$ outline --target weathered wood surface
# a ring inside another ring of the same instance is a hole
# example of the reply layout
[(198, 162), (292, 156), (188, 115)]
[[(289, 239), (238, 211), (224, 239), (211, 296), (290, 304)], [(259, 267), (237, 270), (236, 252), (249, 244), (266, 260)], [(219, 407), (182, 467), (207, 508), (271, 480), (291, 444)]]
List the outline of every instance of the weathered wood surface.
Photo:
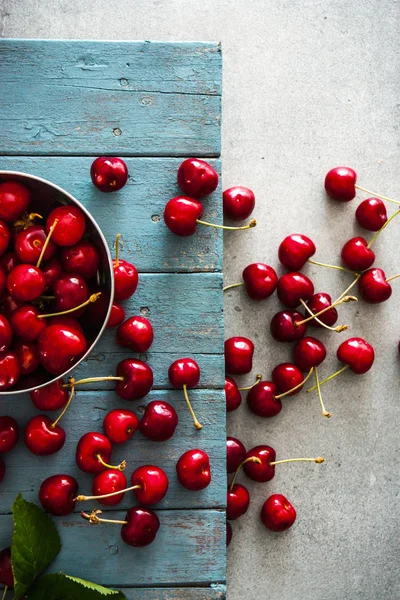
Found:
[(35, 40), (0, 40), (0, 74), (2, 94), (8, 101), (1, 104), (1, 125), (0, 146), (2, 154), (51, 155), (89, 155), (98, 153), (131, 156), (176, 156), (193, 155), (216, 156), (220, 153), (221, 51), (219, 44), (178, 44), (99, 42), (55, 42)]
[[(199, 227), (195, 236), (181, 239), (168, 231), (161, 219), (166, 201), (178, 193), (175, 174), (183, 155), (219, 157), (220, 147), (221, 54), (218, 43), (175, 44), (149, 43), (55, 42), (31, 40), (0, 40), (0, 169), (21, 171), (47, 178), (77, 197), (94, 215), (112, 248), (116, 233), (123, 233), (121, 254), (136, 265), (141, 275), (137, 293), (125, 305), (127, 315), (142, 314), (151, 320), (156, 336), (151, 350), (139, 358), (150, 362), (155, 376), (154, 390), (142, 401), (128, 403), (120, 400), (109, 384), (79, 390), (64, 423), (68, 438), (62, 452), (44, 459), (31, 455), (20, 441), (15, 451), (6, 456), (8, 472), (0, 488), (0, 547), (9, 544), (12, 527), (10, 509), (17, 492), (35, 502), (40, 482), (52, 473), (67, 472), (77, 477), (82, 493), (90, 492), (92, 478), (78, 471), (74, 463), (75, 445), (81, 434), (89, 430), (101, 431), (104, 414), (113, 407), (130, 407), (140, 417), (147, 402), (160, 397), (169, 401), (178, 409), (179, 423), (174, 438), (162, 444), (148, 441), (137, 431), (129, 443), (114, 449), (113, 460), (128, 459), (127, 477), (139, 464), (156, 464), (165, 469), (170, 479), (169, 493), (157, 509), (162, 524), (155, 544), (138, 551), (121, 542), (118, 526), (91, 527), (75, 514), (58, 521), (64, 549), (51, 570), (61, 570), (114, 587), (121, 587), (129, 600), (224, 600), (226, 572), (224, 507), (226, 502), (224, 369), (223, 356), (222, 231)], [(196, 447), (206, 450), (211, 458), (212, 484), (197, 494), (183, 489), (176, 480), (175, 462), (185, 450)], [(194, 428), (181, 391), (170, 391), (167, 373), (170, 362), (185, 355), (194, 357), (202, 368), (199, 388), (190, 392), (195, 411), (204, 426), (200, 432)], [(102, 194), (92, 186), (89, 175), (91, 161), (99, 154), (121, 155), (129, 168), (129, 183), (118, 194)], [(112, 374), (118, 362), (133, 353), (114, 344), (115, 331), (107, 331), (88, 360), (76, 370), (76, 376)], [(0, 397), (0, 413), (13, 415), (23, 427), (35, 410), (26, 394), (12, 398)], [(221, 188), (204, 201), (206, 220), (222, 222)], [(121, 517), (134, 500), (128, 493), (117, 510), (107, 511), (108, 516)], [(220, 161), (211, 159), (212, 164), (220, 171)]]
[[(195, 235), (184, 238), (172, 234), (164, 224), (163, 213), (166, 202), (171, 198), (181, 193), (176, 182), (176, 175), (181, 159), (173, 158), (126, 158), (130, 176), (127, 184), (121, 191), (111, 194), (104, 194), (93, 186), (90, 177), (90, 166), (95, 157), (40, 157), (0, 157), (0, 170), (20, 171), (42, 177), (60, 186), (73, 195), (91, 211), (105, 234), (111, 249), (118, 231), (122, 234), (122, 255), (137, 266), (140, 272), (222, 271), (222, 237), (217, 229), (203, 226), (199, 226)], [(204, 218), (212, 222), (222, 223), (221, 185), (213, 195), (204, 200)], [(220, 164), (217, 159), (209, 162), (219, 170)], [(2, 126), (0, 109), (0, 138)], [(0, 142), (0, 154), (2, 149)], [(100, 146), (99, 152), (103, 152)]]

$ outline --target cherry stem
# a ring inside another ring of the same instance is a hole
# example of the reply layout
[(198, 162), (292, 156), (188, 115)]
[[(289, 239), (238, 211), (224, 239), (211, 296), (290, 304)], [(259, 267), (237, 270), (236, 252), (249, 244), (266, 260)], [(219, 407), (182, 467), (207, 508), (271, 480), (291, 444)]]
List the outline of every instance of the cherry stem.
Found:
[(46, 239), (44, 243), (38, 260), (35, 268), (39, 268), (46, 250), (49, 243), (52, 235), (57, 225), (59, 219), (55, 219), (50, 229)]
[(316, 384), (318, 392), (318, 395), (322, 410), (322, 415), (327, 418), (329, 418), (333, 415), (331, 413), (327, 412), (324, 405), (320, 388), (320, 384), (318, 370), (319, 369), (315, 368), (315, 372)]
[(63, 410), (56, 420), (52, 423), (50, 427), (53, 429), (57, 426), (59, 422), (62, 418), (68, 409), (70, 405), (75, 393), (75, 388), (72, 384), (70, 394), (67, 402)]
[(235, 231), (249, 229), (255, 227), (257, 223), (255, 219), (251, 220), (247, 225), (238, 227), (233, 227), (229, 226), (219, 225), (196, 219), (196, 222), (203, 225), (213, 227), (220, 229)]
[(386, 280), (387, 284), (388, 283), (393, 280), (399, 277), (400, 277), (400, 274), (395, 274), (397, 275), (392, 276), (387, 279)]
[(276, 396), (275, 395), (275, 399), (280, 399), (290, 394), (294, 391), (302, 387), (310, 377), (314, 371), (314, 367), (311, 367), (311, 368), (309, 372), (302, 382), (297, 385), (289, 390), (283, 393)]
[(244, 282), (239, 283), (233, 284), (224, 287), (223, 290), (223, 292), (228, 291), (226, 290), (232, 289), (241, 286), (245, 285), (244, 284)]
[(117, 491), (106, 494), (96, 496), (96, 495), (92, 496), (78, 495), (74, 500), (75, 502), (79, 502), (92, 500), (96, 500), (108, 498), (134, 490), (138, 489), (142, 489), (142, 485), (135, 485), (128, 488), (124, 489), (120, 491)]
[(231, 492), (233, 488), (238, 474), (241, 469), (246, 463), (251, 462), (255, 463), (262, 464), (262, 462), (260, 458), (254, 456), (250, 456), (242, 461), (237, 468), (233, 476), (233, 477), (229, 488)]
[(325, 459), (322, 457), (318, 457), (316, 458), (294, 458), (281, 460), (277, 461), (269, 462), (269, 466), (274, 466), (279, 464), (283, 464), (293, 462), (313, 462), (319, 464), (323, 463)]
[(90, 524), (110, 523), (117, 524), (125, 525), (128, 524), (128, 521), (118, 520), (113, 520), (101, 518), (98, 517), (99, 514), (103, 514), (101, 510), (93, 510), (90, 514), (83, 512), (81, 514), (82, 517), (90, 522)]
[(73, 386), (84, 384), (91, 383), (106, 381), (124, 381), (124, 377), (120, 376), (107, 376), (103, 377), (97, 377), (85, 378), (77, 381), (76, 382), (72, 376), (68, 381), (68, 383), (63, 385), (64, 388), (69, 388)]
[(98, 292), (98, 293), (93, 294), (83, 303), (73, 308), (63, 311), (55, 313), (45, 314), (40, 314), (36, 317), (39, 318), (48, 318), (58, 316), (60, 316), (74, 312), (83, 308), (88, 305), (97, 301), (100, 296), (101, 296), (102, 292)]
[(2, 600), (5, 600), (6, 595), (8, 590), (8, 586), (6, 585), (5, 584), (4, 590), (2, 596)]
[(22, 227), (25, 229), (29, 227), (30, 225), (36, 218), (43, 219), (43, 216), (37, 213), (23, 213), (22, 218), (13, 223), (13, 227), (18, 228), (18, 227)]
[(48, 296), (44, 295), (39, 297), (40, 300), (54, 300), (55, 298), (55, 296), (50, 296), (52, 295)]
[(252, 389), (255, 386), (261, 381), (262, 377), (262, 375), (261, 374), (257, 374), (256, 379), (256, 381), (252, 384), (248, 386), (238, 388), (239, 391), (244, 391)]
[(367, 248), (370, 248), (380, 234), (396, 216), (400, 213), (400, 209), (399, 209), (391, 215), (391, 216), (382, 226), (374, 235), (370, 241), (367, 246)]
[[(331, 380), (345, 371), (349, 368), (349, 365), (345, 365), (343, 368), (334, 373), (328, 377), (321, 381), (319, 381), (319, 385), (322, 385)], [(316, 388), (317, 390), (317, 385), (314, 385), (314, 386), (308, 389), (307, 392), (310, 392), (315, 390)]]
[[(356, 284), (361, 276), (361, 274), (358, 274), (355, 279), (346, 289), (335, 301), (336, 302), (340, 301), (344, 297), (346, 297), (346, 295)], [(351, 298), (354, 298), (352, 299), (356, 298), (352, 296)]]
[(185, 384), (184, 383), (183, 388), (184, 395), (188, 406), (193, 419), (194, 425), (197, 430), (201, 430), (202, 426), (197, 419), (197, 418), (194, 412), (189, 399), (187, 389), (187, 385)]
[[(319, 316), (332, 308), (333, 308), (342, 303), (353, 301), (358, 301), (357, 297), (353, 296), (343, 296), (345, 297), (340, 297), (327, 307), (307, 318), (301, 321), (296, 321), (294, 326), (298, 327), (303, 324), (308, 322)], [(351, 288), (354, 284), (354, 281), (351, 286)], [(358, 280), (360, 276), (356, 279)]]
[(354, 271), (348, 269), (341, 266), (324, 263), (310, 259), (306, 261), (311, 264), (328, 268), (340, 270), (354, 275), (358, 275), (358, 273)]
[(338, 332), (339, 333), (348, 329), (348, 325), (340, 325), (336, 327), (332, 327), (327, 325), (315, 316), (311, 309), (308, 306), (301, 298), (300, 301), (301, 303), (305, 309), (310, 315), (314, 317), (314, 320), (318, 323), (323, 327), (334, 332)]
[(119, 263), (119, 241), (121, 237), (121, 235), (119, 232), (116, 237), (115, 246), (115, 266), (118, 267)]
[(357, 185), (355, 185), (355, 188), (366, 193), (371, 195), (371, 196), (385, 200), (396, 204), (400, 204), (400, 202), (397, 201), (393, 199), (375, 193), (367, 189)]
[(110, 469), (114, 469), (122, 472), (123, 471), (125, 470), (126, 466), (126, 461), (124, 460), (118, 465), (116, 466), (110, 465), (105, 462), (102, 458), (100, 454), (97, 454), (96, 457), (101, 464), (106, 468)]

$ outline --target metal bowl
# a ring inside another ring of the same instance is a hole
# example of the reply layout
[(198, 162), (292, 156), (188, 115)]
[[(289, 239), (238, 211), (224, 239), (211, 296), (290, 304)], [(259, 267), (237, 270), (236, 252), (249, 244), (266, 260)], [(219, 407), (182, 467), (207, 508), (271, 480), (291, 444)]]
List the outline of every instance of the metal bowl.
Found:
[(109, 302), (102, 303), (101, 314), (96, 323), (81, 323), (88, 342), (88, 349), (81, 358), (72, 364), (70, 368), (62, 374), (55, 376), (41, 369), (31, 374), (20, 378), (16, 386), (8, 390), (0, 391), (0, 396), (17, 394), (34, 390), (47, 385), (67, 375), (81, 363), (90, 353), (100, 338), (106, 326), (111, 310), (114, 294), (114, 283), (112, 259), (106, 240), (100, 228), (93, 217), (79, 201), (66, 191), (51, 182), (36, 176), (20, 172), (6, 171), (0, 170), (0, 182), (11, 180), (20, 182), (32, 192), (32, 201), (29, 207), (29, 212), (36, 212), (42, 215), (45, 221), (48, 214), (57, 206), (71, 204), (76, 205), (86, 215), (86, 236), (96, 246), (100, 257), (100, 265), (97, 274), (96, 288), (103, 292)]

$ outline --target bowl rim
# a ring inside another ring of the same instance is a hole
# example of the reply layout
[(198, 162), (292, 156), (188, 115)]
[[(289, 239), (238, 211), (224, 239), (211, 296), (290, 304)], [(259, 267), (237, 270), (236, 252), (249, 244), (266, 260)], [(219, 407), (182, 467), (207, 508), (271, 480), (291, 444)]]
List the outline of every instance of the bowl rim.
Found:
[(88, 219), (96, 229), (104, 246), (106, 252), (107, 260), (110, 271), (110, 277), (111, 287), (109, 304), (105, 320), (97, 336), (83, 356), (66, 371), (59, 375), (55, 376), (50, 380), (42, 384), (21, 390), (8, 390), (0, 391), (0, 396), (23, 394), (45, 387), (65, 377), (75, 369), (92, 352), (105, 330), (111, 311), (114, 298), (114, 287), (113, 266), (111, 254), (107, 241), (99, 225), (93, 216), (84, 205), (71, 194), (61, 187), (44, 178), (21, 171), (0, 170), (0, 177), (6, 177), (21, 176), (27, 179), (32, 179), (49, 186), (59, 192), (70, 200), (72, 204), (76, 204), (83, 212)]

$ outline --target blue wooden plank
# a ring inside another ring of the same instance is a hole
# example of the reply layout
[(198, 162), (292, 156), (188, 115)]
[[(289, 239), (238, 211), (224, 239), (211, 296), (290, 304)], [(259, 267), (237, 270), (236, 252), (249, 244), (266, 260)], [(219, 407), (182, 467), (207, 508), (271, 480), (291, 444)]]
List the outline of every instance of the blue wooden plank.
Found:
[[(67, 473), (76, 477), (82, 494), (91, 494), (92, 477), (81, 472), (75, 464), (75, 450), (79, 438), (88, 431), (102, 431), (102, 421), (109, 410), (123, 407), (134, 411), (140, 419), (143, 414), (145, 405), (152, 400), (161, 399), (171, 403), (175, 408), (179, 417), (178, 426), (173, 437), (166, 442), (158, 443), (145, 439), (138, 430), (128, 443), (114, 447), (112, 458), (116, 465), (123, 459), (127, 460), (126, 474), (128, 479), (135, 468), (143, 464), (154, 464), (164, 469), (169, 477), (170, 485), (167, 495), (159, 505), (163, 508), (210, 508), (224, 507), (226, 503), (225, 420), (225, 400), (223, 391), (191, 390), (190, 395), (194, 409), (204, 428), (199, 431), (195, 429), (181, 390), (151, 392), (146, 399), (130, 403), (124, 402), (113, 392), (77, 391), (74, 401), (63, 420), (67, 438), (64, 447), (58, 453), (48, 457), (37, 457), (28, 452), (21, 438), (14, 451), (4, 457), (7, 465), (7, 474), (0, 486), (0, 513), (8, 513), (17, 493), (22, 492), (27, 500), (37, 502), (37, 495), (40, 484), (46, 477), (58, 473)], [(188, 449), (198, 447), (209, 453), (212, 473), (212, 483), (202, 492), (191, 492), (181, 487), (176, 478), (175, 465), (179, 457)], [(6, 397), (0, 397), (0, 415), (12, 415), (19, 424), (22, 432), (27, 421), (38, 412), (26, 394), (11, 401)], [(119, 508), (127, 508), (133, 504), (133, 494), (128, 493)], [(49, 413), (51, 419), (55, 413)]]
[[(143, 272), (222, 271), (222, 231), (214, 228), (199, 226), (195, 235), (185, 238), (174, 235), (166, 227), (162, 217), (166, 201), (180, 193), (176, 181), (176, 175), (181, 159), (171, 158), (150, 159), (146, 158), (130, 158), (126, 159), (130, 176), (127, 184), (120, 192), (105, 194), (97, 190), (92, 184), (89, 173), (93, 157), (13, 157), (0, 157), (0, 170), (22, 171), (45, 178), (60, 186), (73, 195), (91, 211), (106, 236), (108, 242), (111, 248), (117, 232), (122, 234), (122, 253)], [(216, 192), (204, 200), (204, 218), (211, 222), (222, 223), (221, 184)], [(220, 161), (211, 159), (210, 163), (220, 172)], [(249, 232), (236, 232), (238, 239)]]
[[(219, 44), (160, 44), (137, 42), (113, 43), (25, 40), (0, 40), (0, 104), (2, 108), (0, 118), (0, 146), (2, 154), (53, 155), (115, 154), (120, 155), (177, 156), (188, 155), (217, 156), (220, 152), (220, 107), (221, 57)], [(18, 86), (15, 80), (18, 71)]]
[[(170, 511), (157, 511), (161, 525), (155, 541), (150, 546), (143, 548), (133, 548), (122, 542), (119, 532), (121, 526), (105, 525), (91, 526), (79, 516), (75, 514), (59, 519), (57, 522), (63, 545), (62, 550), (51, 566), (51, 572), (63, 570), (74, 576), (90, 579), (110, 587), (124, 586), (171, 585), (177, 586), (184, 585), (220, 583), (225, 581), (225, 516), (223, 511), (207, 510), (172, 510)], [(9, 545), (12, 533), (12, 515), (2, 515), (0, 519), (0, 548)], [(106, 513), (108, 518), (123, 519), (125, 512)]]

